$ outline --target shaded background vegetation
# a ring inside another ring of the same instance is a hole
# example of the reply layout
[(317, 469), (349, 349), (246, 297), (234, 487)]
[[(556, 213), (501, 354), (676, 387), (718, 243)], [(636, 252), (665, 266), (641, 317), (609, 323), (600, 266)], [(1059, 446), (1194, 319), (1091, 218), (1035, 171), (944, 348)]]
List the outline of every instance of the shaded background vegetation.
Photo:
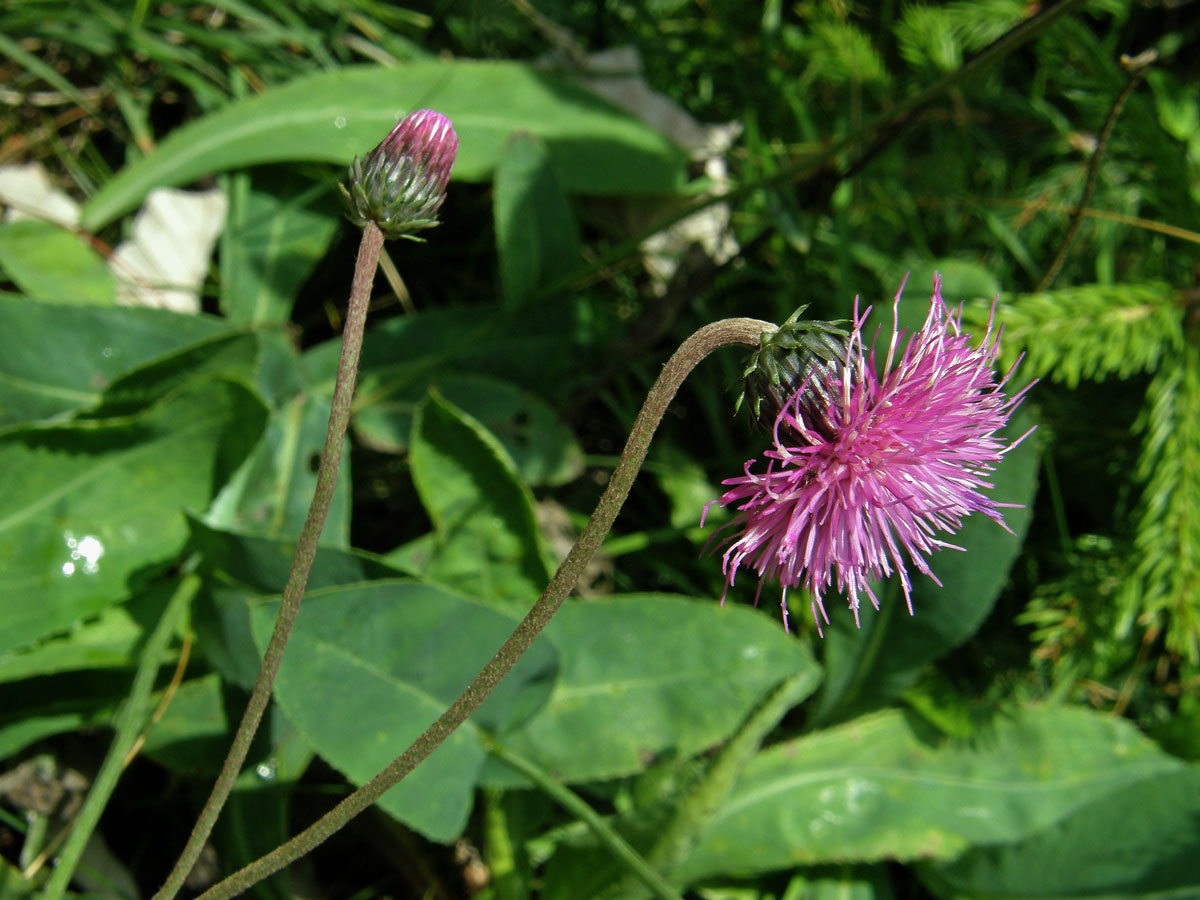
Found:
[[(176, 4), (24, 1), (0, 4), (0, 165), (39, 161), (83, 207), (80, 274), (63, 286), (61, 233), (0, 229), (0, 635), (0, 756), (6, 757), (2, 896), (19, 896), (63, 809), (28, 803), (29, 772), (70, 796), (68, 771), (94, 772), (147, 635), (183, 571), (200, 571), (204, 586), (159, 673), (170, 700), (100, 825), (115, 869), (152, 891), (174, 856), (254, 675), (256, 645), (307, 502), (357, 234), (340, 217), (335, 188), (350, 154), (365, 152), (400, 111), (431, 104), (454, 118), (465, 153), (430, 243), (390, 247), (408, 296), (379, 278), (348, 468), (314, 581), (321, 594), (290, 650), (276, 717), (198, 885), (264, 851), (372, 771), (351, 720), (419, 694), (415, 709), (368, 726), (392, 756), (496, 647), (590, 511), (648, 387), (673, 348), (700, 325), (724, 317), (847, 316), (855, 298), (884, 305), (905, 277), (914, 317), (937, 270), (971, 327), (981, 329), (996, 295), (1008, 364), (1024, 353), (1017, 379), (1040, 378), (1013, 433), (1039, 428), (996, 478), (1016, 536), (976, 522), (932, 564), (946, 586), (920, 584), (911, 620), (896, 589), (858, 632), (841, 613), (823, 642), (800, 613), (784, 637), (770, 586), (758, 611), (716, 606), (723, 581), (698, 515), (765, 442), (732, 407), (741, 360), (726, 353), (701, 366), (679, 397), (586, 590), (495, 716), (477, 727), (579, 791), (653, 860), (656, 833), (680, 829), (689, 852), (659, 862), (696, 896), (1085, 896), (1200, 895), (1186, 861), (1199, 845), (1195, 759), (1200, 755), (1200, 356), (1197, 352), (1200, 198), (1200, 20), (1194, 3), (1084, 2), (1027, 43), (964, 75), (961, 67), (1039, 11), (1017, 0), (945, 4), (518, 0)], [(321, 896), (598, 896), (618, 878), (579, 823), (481, 750), (299, 866), (291, 877)], [(130, 214), (156, 184), (223, 189), (231, 209), (194, 317), (114, 306), (102, 261), (130, 231)], [(634, 48), (622, 71), (703, 124), (737, 123), (730, 146), (689, 157), (663, 136), (663, 120), (635, 121), (578, 87), (593, 52)], [(680, 248), (672, 275), (653, 274), (638, 243), (705, 195), (722, 193), (736, 247), (726, 256)], [(339, 96), (353, 93), (352, 141), (334, 147), (267, 130), (218, 157), (231, 126)], [(115, 576), (86, 593), (53, 579), (63, 533), (106, 536)], [(996, 828), (965, 829), (918, 775), (960, 775)], [(782, 679), (824, 676), (814, 696), (764, 728), (753, 712)], [(381, 696), (324, 666), (322, 638), (388, 674)], [(624, 696), (655, 658), (679, 669), (681, 684), (661, 694)], [(1049, 799), (1005, 818), (1007, 790), (1040, 768)], [(896, 778), (894, 806), (845, 800), (879, 770)], [(833, 811), (862, 826), (826, 844), (811, 824)], [(611, 705), (569, 709), (562, 696), (588, 685)], [(701, 811), (685, 803), (727, 778), (737, 785)], [(64, 478), (104, 471), (89, 489), (62, 493)], [(89, 884), (116, 897), (132, 889), (113, 874)], [(447, 779), (458, 783), (451, 813), (435, 813)], [(815, 771), (826, 791), (784, 790)], [(1109, 854), (1114, 832), (1129, 834), (1129, 854)], [(740, 758), (719, 752), (760, 729)], [(282, 877), (258, 889), (276, 897), (292, 889)], [(739, 583), (730, 598), (752, 602), (755, 584)], [(443, 637), (404, 645), (415, 627)], [(145, 532), (122, 550), (122, 527)]]

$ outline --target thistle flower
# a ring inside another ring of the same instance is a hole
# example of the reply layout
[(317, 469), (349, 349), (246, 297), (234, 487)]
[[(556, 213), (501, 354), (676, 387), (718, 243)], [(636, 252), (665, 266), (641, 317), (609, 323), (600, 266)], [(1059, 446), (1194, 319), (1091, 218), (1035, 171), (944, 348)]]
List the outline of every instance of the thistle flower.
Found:
[(833, 587), (846, 594), (857, 624), (861, 595), (879, 607), (869, 580), (898, 574), (912, 614), (910, 564), (939, 584), (925, 557), (941, 548), (961, 549), (937, 536), (958, 530), (966, 516), (978, 511), (1005, 527), (999, 504), (982, 493), (993, 486), (985, 479), (1010, 448), (998, 434), (1028, 388), (1011, 397), (1002, 391), (1012, 372), (997, 380), (991, 367), (998, 354), (999, 331), (993, 332), (994, 306), (985, 336), (976, 348), (961, 328), (961, 309), (953, 315), (942, 301), (940, 276), (935, 275), (928, 316), (897, 359), (899, 291), (893, 303), (893, 331), (881, 374), (876, 374), (875, 348), (864, 349), (862, 330), (871, 309), (859, 316), (857, 302), (852, 329), (836, 364), (826, 357), (794, 367), (804, 378), (774, 411), (773, 447), (765, 452), (766, 471), (754, 473), (755, 459), (745, 464), (743, 476), (724, 481), (732, 487), (716, 502), (739, 511), (723, 529), (740, 531), (724, 538), (723, 568), (727, 591), (743, 564), (757, 572), (760, 580), (780, 583), (785, 627), (788, 589), (801, 586), (808, 590), (817, 627), (828, 620), (822, 597)]
[(436, 215), (445, 198), (445, 192), (458, 149), (458, 139), (448, 118), (433, 110), (423, 109), (411, 113), (398, 123), (387, 137), (361, 160), (357, 156), (349, 168), (350, 187), (339, 186), (348, 206), (348, 218), (361, 228), (372, 221), (389, 237), (404, 237), (417, 240), (413, 233), (438, 225)]

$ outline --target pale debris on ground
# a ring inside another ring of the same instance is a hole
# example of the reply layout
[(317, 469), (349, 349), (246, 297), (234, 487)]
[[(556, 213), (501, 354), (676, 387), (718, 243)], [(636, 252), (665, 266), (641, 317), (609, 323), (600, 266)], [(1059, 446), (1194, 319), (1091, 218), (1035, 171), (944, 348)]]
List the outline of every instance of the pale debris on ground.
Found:
[[(200, 312), (200, 291), (218, 237), (223, 229), (229, 204), (220, 190), (186, 191), (170, 188), (153, 189), (133, 221), (130, 239), (121, 243), (107, 261), (115, 280), (117, 304), (169, 309), (183, 314)], [(39, 162), (0, 167), (0, 203), (5, 207), (3, 220), (39, 219), (72, 230), (78, 227), (81, 206), (67, 193), (59, 189)]]
[[(730, 188), (725, 154), (742, 132), (740, 122), (703, 126), (670, 98), (651, 89), (642, 75), (641, 59), (635, 47), (621, 47), (598, 52), (587, 56), (588, 77), (580, 79), (584, 86), (658, 130), (687, 152), (694, 161), (702, 162), (704, 174), (711, 183), (710, 195), (722, 193)], [(690, 244), (699, 244), (707, 256), (719, 265), (734, 257), (740, 249), (731, 232), (731, 210), (727, 204), (717, 203), (653, 235), (641, 243), (646, 266), (660, 294), (674, 273), (684, 251)]]

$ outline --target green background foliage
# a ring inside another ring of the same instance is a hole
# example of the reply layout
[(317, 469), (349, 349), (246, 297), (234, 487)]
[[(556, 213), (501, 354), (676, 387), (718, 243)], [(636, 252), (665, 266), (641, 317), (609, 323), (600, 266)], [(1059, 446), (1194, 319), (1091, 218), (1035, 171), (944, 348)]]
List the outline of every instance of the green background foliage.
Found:
[[(268, 718), (216, 835), (206, 884), (274, 847), (400, 753), (489, 659), (544, 586), (591, 510), (647, 389), (674, 348), (699, 326), (727, 316), (845, 318), (858, 295), (880, 321), (907, 272), (900, 324), (919, 324), (935, 270), (974, 335), (996, 323), (1012, 391), (1039, 378), (1010, 427), (1012, 439), (1037, 426), (994, 474), (1010, 533), (977, 516), (931, 562), (942, 587), (914, 573), (913, 616), (893, 583), (857, 627), (835, 597), (820, 639), (798, 589), (785, 633), (774, 588), (743, 579), (727, 593), (708, 539), (728, 514), (701, 508), (767, 444), (733, 408), (740, 357), (726, 350), (701, 365), (678, 395), (614, 531), (574, 595), (494, 697), (421, 767), (297, 873), (318, 897), (648, 897), (547, 785), (573, 790), (687, 897), (717, 900), (819, 897), (1200, 897), (1200, 367), (1196, 249), (1200, 242), (1200, 24), (1182, 7), (1109, 0), (1081, 3), (1020, 47), (995, 51), (1037, 11), (1020, 0), (936, 4), (533, 0), (175, 4), (0, 1), (0, 165), (39, 161), (82, 209), (78, 230), (30, 220), (0, 222), (0, 900), (34, 895), (47, 873), (37, 861), (70, 811), (29, 801), (32, 782), (63, 789), (96, 772), (140, 665), (158, 667), (141, 750), (104, 811), (101, 847), (76, 874), (80, 896), (132, 897), (155, 889), (181, 846), (253, 682), (311, 494), (327, 421), (356, 235), (340, 212), (335, 184), (409, 110), (431, 106), (453, 119), (461, 149), (440, 225), (426, 243), (387, 247), (399, 277), (377, 277), (341, 480)], [(122, 306), (107, 261), (152, 189), (220, 187), (230, 206), (195, 315)], [(706, 201), (728, 212), (731, 257), (680, 245), (665, 271), (642, 243)], [(161, 667), (146, 646), (189, 576), (200, 580)], [(705, 124), (736, 123), (729, 149), (701, 151), (657, 111)], [(293, 896), (287, 871), (254, 888), (259, 897)], [(588, 87), (643, 97), (640, 118)], [(588, 55), (620, 48), (638, 53), (608, 71)], [(1144, 71), (1121, 61), (1150, 49), (1158, 54)]]

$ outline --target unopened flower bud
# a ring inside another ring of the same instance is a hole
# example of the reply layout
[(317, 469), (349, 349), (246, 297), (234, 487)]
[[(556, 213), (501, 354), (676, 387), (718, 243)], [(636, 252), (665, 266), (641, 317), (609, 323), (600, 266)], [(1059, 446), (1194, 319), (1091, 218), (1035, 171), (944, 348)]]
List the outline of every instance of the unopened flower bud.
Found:
[(413, 233), (438, 225), (437, 213), (445, 198), (445, 192), (458, 148), (458, 139), (448, 118), (434, 110), (422, 109), (410, 114), (397, 124), (385, 139), (362, 159), (355, 158), (349, 169), (349, 188), (339, 186), (348, 205), (348, 217), (360, 228), (373, 221), (387, 237), (406, 237), (417, 240)]

